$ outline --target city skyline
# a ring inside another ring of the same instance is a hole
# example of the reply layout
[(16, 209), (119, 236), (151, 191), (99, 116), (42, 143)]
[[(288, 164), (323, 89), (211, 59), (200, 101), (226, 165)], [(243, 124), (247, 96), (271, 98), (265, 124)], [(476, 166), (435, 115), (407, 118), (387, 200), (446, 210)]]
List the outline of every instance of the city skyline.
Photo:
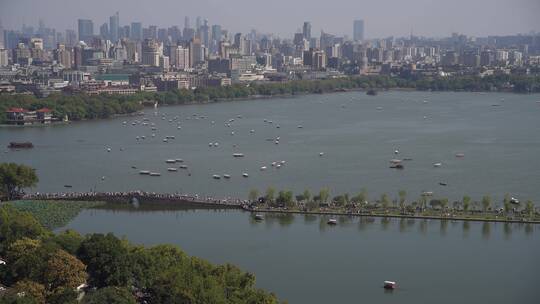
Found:
[[(351, 3), (347, 0), (339, 0), (332, 5), (341, 8), (334, 13), (323, 5), (317, 3), (308, 5), (302, 0), (283, 7), (274, 2), (272, 7), (266, 8), (265, 14), (252, 14), (253, 9), (245, 0), (238, 0), (222, 3), (211, 0), (207, 0), (195, 4), (191, 1), (180, 3), (170, 0), (160, 0), (150, 3), (138, 1), (116, 1), (111, 3), (101, 0), (93, 1), (91, 6), (87, 2), (59, 0), (52, 0), (44, 3), (27, 0), (18, 1), (0, 0), (0, 18), (4, 29), (19, 29), (24, 24), (37, 27), (40, 19), (48, 26), (58, 30), (77, 29), (77, 19), (90, 19), (94, 21), (95, 32), (99, 32), (99, 25), (110, 22), (109, 17), (120, 11), (120, 25), (128, 25), (132, 22), (142, 22), (144, 26), (153, 25), (164, 27), (175, 25), (184, 26), (184, 17), (191, 18), (191, 26), (195, 27), (195, 20), (199, 15), (202, 20), (208, 19), (210, 25), (218, 24), (231, 31), (246, 33), (253, 29), (263, 33), (276, 34), (283, 38), (289, 38), (296, 32), (303, 32), (302, 23), (308, 20), (311, 24), (311, 32), (313, 36), (318, 36), (321, 30), (338, 35), (353, 36), (353, 20), (360, 19), (365, 21), (365, 39), (393, 36), (406, 36), (412, 33), (419, 36), (434, 37), (447, 36), (454, 32), (475, 36), (502, 35), (540, 31), (540, 19), (535, 17), (535, 12), (540, 12), (540, 2), (528, 0), (518, 0), (519, 4), (506, 0), (467, 2), (463, 0), (454, 1), (451, 7), (444, 3), (433, 4), (423, 0), (416, 0), (404, 5), (392, 0), (388, 0), (373, 4), (365, 1)], [(455, 10), (460, 4), (467, 5), (467, 10)], [(396, 15), (388, 7), (396, 8), (400, 13)], [(511, 16), (506, 14), (511, 8), (513, 12)], [(149, 16), (147, 11), (157, 11)], [(63, 7), (61, 11), (54, 9), (59, 6)], [(275, 21), (279, 12), (279, 23)], [(242, 11), (241, 18), (236, 17)], [(445, 11), (444, 16), (439, 13)]]

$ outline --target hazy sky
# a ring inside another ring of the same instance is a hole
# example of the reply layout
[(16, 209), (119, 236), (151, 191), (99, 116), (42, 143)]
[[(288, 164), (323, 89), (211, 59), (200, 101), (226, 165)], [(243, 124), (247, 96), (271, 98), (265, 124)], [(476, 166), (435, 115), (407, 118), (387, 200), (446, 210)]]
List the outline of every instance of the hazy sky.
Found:
[(194, 25), (196, 16), (207, 18), (210, 24), (219, 24), (234, 32), (247, 32), (252, 29), (267, 33), (272, 32), (284, 37), (289, 37), (300, 28), (304, 20), (312, 22), (312, 34), (318, 35), (321, 29), (339, 35), (352, 35), (352, 19), (365, 19), (367, 38), (408, 35), (412, 28), (414, 35), (433, 36), (449, 36), (453, 31), (475, 36), (501, 34), (527, 33), (533, 30), (540, 33), (540, 0), (377, 0), (373, 1), (359, 0), (200, 0), (189, 0), (0, 0), (0, 19), (4, 28), (20, 28), (22, 24), (37, 26), (39, 19), (43, 19), (46, 25), (62, 30), (69, 28), (76, 29), (77, 18), (89, 18), (94, 20), (94, 32), (98, 31), (101, 24), (108, 21), (108, 17), (116, 11), (120, 11), (120, 24), (124, 25), (134, 21), (142, 21), (145, 27), (150, 24), (162, 26), (178, 25), (183, 28), (184, 16), (188, 15)]

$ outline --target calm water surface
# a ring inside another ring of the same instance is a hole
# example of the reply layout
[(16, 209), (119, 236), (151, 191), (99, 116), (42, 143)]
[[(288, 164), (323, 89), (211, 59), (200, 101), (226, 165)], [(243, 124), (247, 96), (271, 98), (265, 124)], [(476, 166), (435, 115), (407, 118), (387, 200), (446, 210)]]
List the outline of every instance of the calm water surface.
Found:
[[(157, 115), (152, 108), (146, 110), (149, 123), (156, 123), (157, 131), (140, 124), (132, 127), (131, 122), (144, 118), (122, 118), (43, 128), (0, 129), (0, 146), (5, 147), (9, 141), (32, 141), (35, 149), (0, 153), (0, 162), (9, 161), (28, 164), (36, 169), (41, 181), (34, 191), (49, 192), (66, 190), (63, 185), (73, 185), (72, 191), (115, 191), (142, 190), (164, 192), (182, 192), (245, 198), (250, 188), (258, 188), (261, 192), (269, 186), (298, 192), (308, 188), (314, 192), (328, 186), (333, 194), (348, 192), (356, 193), (365, 187), (372, 198), (386, 192), (395, 198), (400, 189), (406, 190), (410, 199), (417, 199), (422, 191), (433, 191), (436, 196), (458, 199), (467, 194), (478, 200), (485, 194), (491, 194), (497, 204), (506, 192), (524, 200), (540, 201), (540, 102), (540, 95), (404, 92), (384, 92), (373, 98), (362, 93), (343, 93), (324, 95), (312, 95), (283, 99), (238, 101), (214, 104), (158, 108)], [(174, 173), (167, 173), (165, 159), (182, 158), (189, 169)], [(387, 167), (391, 158), (412, 158), (401, 172)], [(138, 170), (148, 170), (162, 173), (161, 177), (140, 176)], [(212, 174), (231, 174), (231, 180), (212, 180)], [(271, 167), (272, 161), (287, 161), (279, 170)], [(234, 152), (245, 153), (245, 158), (232, 158)], [(166, 143), (162, 139), (169, 134), (176, 138)], [(465, 153), (464, 159), (455, 158), (455, 153)], [(209, 148), (209, 142), (218, 142), (220, 146)], [(194, 115), (205, 115), (207, 119), (197, 119)], [(432, 164), (441, 162), (442, 166), (436, 169)], [(268, 170), (260, 172), (260, 166), (268, 166)], [(250, 178), (242, 178), (242, 172), (248, 173)], [(144, 140), (136, 140), (136, 136), (146, 136)], [(279, 138), (279, 145), (270, 139)], [(273, 124), (265, 123), (263, 119), (271, 120)], [(224, 125), (231, 119), (230, 128)], [(178, 116), (178, 121), (168, 122)], [(445, 188), (439, 182), (448, 183)]]
[[(534, 303), (538, 303), (540, 293), (537, 287), (540, 267), (540, 225), (438, 221), (424, 220), (340, 217), (336, 227), (328, 226), (326, 217), (297, 215), (293, 216), (266, 215), (264, 222), (254, 222), (249, 213), (234, 210), (222, 211), (203, 210), (165, 211), (131, 211), (85, 210), (68, 227), (84, 233), (101, 232), (113, 232), (134, 242), (149, 245), (168, 243), (177, 244), (190, 254), (199, 256), (216, 263), (231, 262), (256, 275), (258, 286), (274, 292), (291, 303)], [(396, 280), (400, 288), (390, 293), (385, 292), (381, 285), (384, 280)]]
[[(540, 201), (540, 112), (539, 95), (456, 93), (386, 92), (372, 98), (361, 93), (301, 96), (296, 98), (236, 102), (163, 108), (147, 110), (147, 117), (158, 129), (130, 123), (143, 117), (77, 123), (47, 128), (0, 129), (0, 145), (5, 147), (9, 141), (32, 141), (35, 149), (0, 153), (0, 160), (27, 164), (37, 169), (41, 181), (34, 191), (46, 192), (65, 191), (62, 185), (71, 184), (73, 191), (116, 191), (139, 190), (166, 192), (178, 191), (220, 196), (246, 197), (250, 188), (263, 190), (268, 186), (300, 191), (328, 186), (333, 194), (345, 192), (355, 193), (366, 187), (372, 198), (385, 192), (395, 196), (400, 189), (407, 189), (409, 199), (416, 199), (422, 191), (434, 191), (436, 196), (458, 199), (465, 193), (478, 200), (483, 194), (492, 194), (497, 205), (506, 191), (519, 198)], [(259, 285), (294, 303), (538, 303), (538, 290), (540, 245), (539, 228), (531, 225), (341, 218), (337, 227), (327, 227), (325, 218), (309, 216), (269, 217), (262, 223), (252, 222), (248, 213), (237, 211), (182, 211), (144, 212), (89, 210), (83, 212), (68, 226), (84, 233), (111, 232), (128, 237), (131, 241), (146, 244), (171, 243), (179, 245), (189, 253), (218, 263), (231, 262), (257, 275)], [(189, 171), (168, 173), (165, 159), (183, 158)], [(387, 168), (391, 158), (412, 158), (401, 172)], [(383, 280), (396, 280), (401, 288), (388, 294), (380, 287)], [(161, 177), (139, 176), (139, 169), (163, 173)], [(212, 180), (212, 174), (231, 174), (231, 180)], [(281, 169), (271, 168), (271, 161), (287, 161)], [(245, 158), (232, 158), (234, 152), (245, 153)], [(165, 143), (162, 138), (173, 135), (175, 139)], [(465, 153), (464, 159), (455, 158), (455, 153)], [(208, 147), (210, 142), (219, 142), (219, 147)], [(242, 172), (247, 172), (250, 178), (241, 178)], [(260, 166), (267, 166), (269, 170), (259, 171)], [(432, 165), (439, 162), (443, 164), (438, 169)], [(230, 128), (224, 125), (231, 119)]]

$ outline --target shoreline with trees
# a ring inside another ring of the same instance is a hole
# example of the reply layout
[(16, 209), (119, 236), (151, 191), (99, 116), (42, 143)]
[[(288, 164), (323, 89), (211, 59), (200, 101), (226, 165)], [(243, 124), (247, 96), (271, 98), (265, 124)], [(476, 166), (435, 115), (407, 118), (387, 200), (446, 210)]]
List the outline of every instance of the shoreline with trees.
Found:
[(54, 94), (44, 98), (38, 98), (33, 95), (19, 94), (14, 95), (0, 94), (0, 125), (6, 122), (6, 110), (13, 107), (31, 110), (47, 108), (52, 110), (54, 117), (62, 118), (66, 117), (71, 121), (102, 119), (110, 118), (120, 115), (133, 115), (156, 102), (161, 105), (176, 105), (199, 104), (247, 99), (286, 97), (309, 94), (320, 94), (358, 90), (366, 91), (371, 90), (401, 90), (436, 91), (493, 92), (533, 93), (540, 93), (540, 76), (514, 75), (493, 75), (484, 77), (474, 76), (430, 77), (353, 76), (321, 80), (297, 80), (285, 82), (242, 85), (236, 84), (231, 86), (198, 88), (193, 90), (184, 89), (161, 92), (141, 92), (131, 95), (89, 95), (82, 93), (72, 94)]
[(540, 210), (537, 210), (533, 202), (529, 200), (524, 203), (516, 202), (509, 194), (505, 195), (501, 207), (494, 205), (490, 196), (485, 194), (480, 201), (474, 201), (468, 196), (464, 196), (461, 201), (454, 201), (450, 206), (447, 198), (434, 199), (431, 195), (423, 194), (416, 200), (407, 202), (407, 192), (403, 190), (399, 191), (397, 199), (391, 200), (388, 194), (382, 194), (380, 198), (370, 201), (366, 190), (364, 189), (355, 196), (351, 196), (347, 193), (330, 198), (330, 192), (328, 188), (321, 189), (318, 194), (312, 195), (308, 189), (301, 194), (294, 196), (293, 192), (284, 190), (278, 192), (270, 186), (263, 195), (259, 196), (258, 190), (251, 189), (248, 196), (251, 204), (242, 206), (244, 210), (254, 213), (279, 213), (325, 215), (406, 218), (446, 220), (521, 223), (540, 224)]

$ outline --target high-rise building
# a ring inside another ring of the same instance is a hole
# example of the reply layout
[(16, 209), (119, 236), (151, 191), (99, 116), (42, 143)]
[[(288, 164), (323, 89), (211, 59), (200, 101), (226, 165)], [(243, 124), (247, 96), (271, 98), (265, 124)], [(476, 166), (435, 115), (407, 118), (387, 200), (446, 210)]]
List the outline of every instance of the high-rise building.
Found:
[(65, 35), (65, 43), (66, 47), (74, 47), (77, 42), (77, 35), (75, 31), (73, 30), (67, 29)]
[(79, 19), (78, 22), (78, 36), (80, 41), (84, 41), (89, 42), (93, 36), (94, 32), (93, 21), (88, 19)]
[(189, 49), (183, 46), (175, 46), (171, 51), (171, 57), (170, 64), (176, 68), (178, 70), (184, 70), (190, 67), (190, 60)]
[(207, 19), (205, 19), (203, 24), (200, 28), (200, 37), (202, 42), (204, 46), (209, 47), (210, 45), (210, 30)]
[(185, 16), (184, 24), (184, 28), (190, 28), (190, 18), (187, 16)]
[(363, 41), (364, 39), (364, 30), (365, 32), (364, 24), (364, 20), (360, 19), (361, 20), (354, 20), (353, 27), (353, 39), (356, 41)]
[(222, 29), (220, 25), (213, 25), (212, 28), (212, 39), (217, 42), (219, 43), (222, 39)]
[(303, 27), (303, 37), (308, 41), (310, 41), (311, 37), (311, 23), (309, 22), (304, 22)]
[(202, 24), (202, 20), (200, 16), (199, 15), (196, 19), (196, 26), (195, 30), (198, 32)]
[(133, 40), (141, 41), (143, 36), (142, 33), (142, 23), (140, 22), (132, 22), (131, 25), (130, 34), (129, 38)]
[(72, 65), (71, 58), (71, 53), (66, 49), (65, 45), (61, 44), (58, 44), (57, 48), (54, 53), (54, 58), (57, 62), (65, 67), (65, 68), (70, 69)]
[(109, 18), (109, 22), (110, 38), (113, 41), (111, 42), (116, 42), (119, 38), (118, 32), (119, 28), (119, 12), (116, 12), (115, 15), (114, 15)]
[(9, 63), (9, 50), (0, 48), (0, 67), (7, 66)]
[(0, 20), (0, 49), (3, 49), (5, 47), (4, 36), (4, 31)]
[(199, 38), (193, 38), (189, 45), (190, 65), (192, 67), (194, 67), (197, 63), (202, 62), (203, 62), (205, 58), (204, 49), (201, 42)]
[(160, 50), (159, 45), (157, 41), (153, 39), (145, 39), (142, 45), (142, 64), (145, 65), (154, 66), (156, 67), (160, 65)]
[(101, 25), (100, 30), (100, 34), (101, 38), (106, 39), (108, 39), (110, 37), (109, 34), (109, 28), (107, 23), (105, 23)]

